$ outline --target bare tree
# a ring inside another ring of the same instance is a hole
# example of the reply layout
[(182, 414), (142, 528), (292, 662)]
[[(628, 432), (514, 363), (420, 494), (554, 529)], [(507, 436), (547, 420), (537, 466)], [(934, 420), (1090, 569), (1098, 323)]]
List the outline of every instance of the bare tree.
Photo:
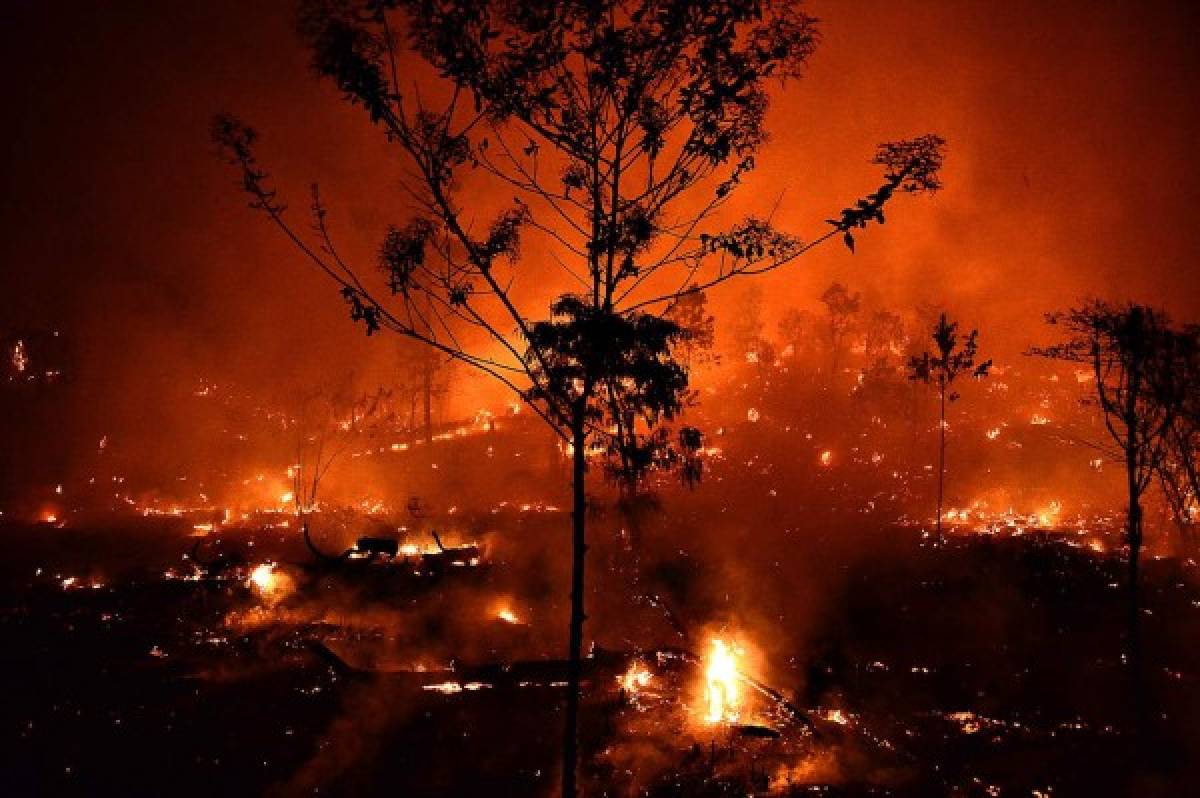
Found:
[[(852, 247), (856, 231), (883, 220), (883, 209), (896, 194), (936, 191), (944, 141), (933, 135), (881, 145), (873, 160), (885, 170), (880, 188), (829, 219), (829, 229), (807, 242), (778, 231), (753, 217), (722, 231), (707, 229), (751, 169), (764, 136), (768, 81), (798, 79), (817, 42), (816, 22), (794, 3), (733, 0), (718, 2), (518, 2), (310, 0), (303, 5), (300, 28), (311, 49), (316, 73), (333, 81), (351, 104), (361, 106), (410, 168), (404, 186), (414, 217), (387, 232), (379, 253), (383, 283), (343, 257), (316, 188), (311, 200), (312, 237), (294, 225), (255, 156), (256, 132), (230, 116), (218, 117), (213, 133), (256, 208), (268, 216), (312, 264), (329, 276), (368, 333), (386, 330), (417, 340), (514, 390), (572, 451), (572, 567), (562, 795), (576, 794), (576, 739), (583, 630), (587, 452), (591, 446), (651, 449), (663, 440), (657, 425), (675, 417), (686, 398), (687, 374), (672, 354), (685, 336), (665, 315), (683, 294), (781, 267), (835, 236)], [(520, 290), (525, 236), (538, 239), (539, 282), (552, 268), (570, 288), (546, 309)], [(433, 92), (403, 91), (400, 81), (414, 53), (437, 70), (446, 102), (431, 108)], [(488, 223), (477, 220), (480, 193), (516, 199)], [(469, 195), (460, 189), (467, 174), (475, 181)]]
[(979, 379), (986, 377), (993, 361), (989, 359), (976, 365), (978, 330), (972, 330), (959, 346), (958, 323), (949, 321), (946, 314), (942, 313), (932, 331), (932, 339), (935, 345), (934, 351), (926, 350), (919, 356), (912, 356), (909, 363), (909, 378), (936, 388), (939, 400), (939, 430), (937, 508), (935, 541), (938, 546), (943, 542), (942, 525), (945, 471), (946, 437), (946, 403), (958, 400), (959, 395), (953, 388), (953, 383), (961, 376), (967, 375)]
[(1085, 364), (1093, 371), (1094, 401), (1101, 414), (1110, 440), (1092, 443), (1110, 458), (1123, 463), (1126, 475), (1127, 501), (1126, 541), (1129, 548), (1129, 618), (1130, 654), (1136, 672), (1140, 654), (1137, 642), (1139, 557), (1143, 542), (1143, 496), (1160, 470), (1170, 450), (1170, 431), (1180, 408), (1175, 394), (1174, 380), (1164, 378), (1171, 374), (1175, 337), (1163, 312), (1136, 303), (1114, 304), (1094, 299), (1077, 308), (1047, 315), (1047, 323), (1064, 328), (1069, 338), (1061, 344), (1031, 350), (1032, 354), (1057, 360)]
[(382, 388), (372, 393), (356, 395), (352, 390), (349, 376), (343, 383), (317, 388), (301, 398), (300, 410), (290, 426), (295, 434), (295, 459), (289, 470), (293, 485), (292, 498), (306, 545), (315, 556), (322, 556), (312, 537), (309, 517), (318, 509), (321, 484), (335, 463), (346, 454), (354, 443), (392, 420), (391, 395)]
[(790, 347), (792, 356), (798, 356), (811, 346), (810, 336), (816, 325), (811, 313), (796, 307), (792, 307), (785, 311), (778, 324), (779, 338), (785, 348)]
[(825, 290), (820, 299), (827, 309), (828, 339), (830, 350), (830, 381), (836, 380), (847, 341), (854, 328), (861, 301), (861, 293), (851, 294), (846, 286), (836, 281)]
[(435, 404), (444, 398), (448, 391), (450, 366), (454, 362), (441, 352), (407, 338), (402, 338), (398, 376), (399, 386), (409, 400), (409, 429), (417, 429), (416, 419), (418, 407), (420, 411), (420, 426), (422, 438), (429, 445), (433, 439), (433, 416)]

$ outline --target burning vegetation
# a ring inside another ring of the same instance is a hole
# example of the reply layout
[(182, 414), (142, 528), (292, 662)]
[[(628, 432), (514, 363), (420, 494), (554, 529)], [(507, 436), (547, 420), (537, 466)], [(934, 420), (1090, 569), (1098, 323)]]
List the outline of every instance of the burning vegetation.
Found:
[(376, 349), (370, 362), (329, 351), (314, 375), (238, 380), (227, 363), (165, 377), (152, 404), (171, 427), (91, 406), (69, 334), (29, 327), (6, 332), (0, 357), (5, 409), (30, 423), (5, 432), (14, 478), (0, 490), (0, 624), (8, 632), (5, 789), (14, 794), (325, 794), (641, 796), (820, 795), (970, 796), (1177, 795), (1196, 782), (1200, 734), (1200, 583), (1195, 526), (1200, 517), (1200, 329), (1147, 304), (1093, 300), (1048, 315), (1045, 329), (996, 330), (979, 307), (929, 305), (856, 276), (768, 295), (762, 277), (815, 261), (850, 271), (881, 238), (881, 226), (942, 190), (948, 143), (934, 132), (883, 141), (854, 173), (855, 194), (806, 197), (808, 228), (740, 191), (767, 156), (769, 106), (808, 71), (820, 26), (798, 3), (304, 2), (295, 25), (312, 68), (377, 134), (403, 201), (396, 219), (313, 185), (300, 202), (272, 137), (227, 113), (212, 119), (213, 144), (255, 213), (278, 238), (270, 255), (308, 267)]

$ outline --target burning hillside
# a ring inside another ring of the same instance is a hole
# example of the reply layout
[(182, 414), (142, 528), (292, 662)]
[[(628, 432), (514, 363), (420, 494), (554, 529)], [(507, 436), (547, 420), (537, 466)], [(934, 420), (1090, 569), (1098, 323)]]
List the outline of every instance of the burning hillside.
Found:
[(0, 29), (13, 121), (5, 127), (0, 354), (0, 576), (2, 793), (18, 795), (351, 795), (683, 798), (808, 795), (984, 798), (1184, 795), (1200, 778), (1200, 538), (1200, 296), (1196, 296), (1195, 15), (1182, 4), (1016, 4), (605, 0), (301, 0), (215, 3), (8, 4)]

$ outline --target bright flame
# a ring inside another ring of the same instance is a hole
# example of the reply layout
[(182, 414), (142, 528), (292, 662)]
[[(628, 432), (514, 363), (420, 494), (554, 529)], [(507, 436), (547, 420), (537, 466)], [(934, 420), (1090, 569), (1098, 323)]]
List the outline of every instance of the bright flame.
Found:
[(1037, 520), (1040, 526), (1045, 527), (1054, 527), (1061, 512), (1062, 508), (1061, 504), (1057, 501), (1052, 501), (1048, 506), (1040, 510), (1037, 514)]
[(631, 695), (635, 695), (643, 688), (647, 687), (652, 679), (652, 674), (641, 661), (634, 661), (623, 675), (618, 677), (618, 681), (622, 689)]
[(740, 695), (739, 686), (740, 678), (737, 667), (737, 659), (741, 651), (722, 640), (713, 638), (705, 671), (706, 685), (705, 695), (707, 706), (706, 719), (708, 723), (736, 722), (740, 715)]
[(820, 453), (819, 460), (823, 467), (827, 467), (831, 465), (833, 460), (833, 452), (830, 450), (825, 450)]
[(279, 572), (274, 563), (262, 563), (254, 568), (250, 575), (250, 583), (268, 603), (274, 603), (283, 598), (292, 586), (291, 580), (286, 574)]
[(500, 609), (496, 612), (496, 616), (498, 619), (511, 624), (519, 624), (520, 620), (512, 610), (506, 607)]

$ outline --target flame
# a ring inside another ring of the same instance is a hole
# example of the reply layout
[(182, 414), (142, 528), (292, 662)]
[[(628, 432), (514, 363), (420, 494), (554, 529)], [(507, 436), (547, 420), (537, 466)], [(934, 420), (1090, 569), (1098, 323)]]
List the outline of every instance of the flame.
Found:
[(623, 690), (632, 696), (636, 696), (642, 688), (648, 687), (652, 679), (652, 674), (641, 661), (634, 661), (624, 674), (620, 675), (617, 680)]
[(274, 603), (282, 599), (290, 590), (292, 586), (292, 581), (287, 575), (277, 570), (276, 565), (272, 563), (262, 563), (254, 568), (250, 575), (249, 580), (254, 589), (269, 603)]
[(819, 459), (820, 463), (823, 467), (828, 467), (832, 464), (833, 458), (833, 452), (830, 450), (825, 450), (820, 453)]
[(496, 611), (496, 618), (510, 624), (517, 624), (522, 623), (518, 617), (512, 610), (507, 607), (503, 607)]
[(740, 649), (714, 637), (711, 644), (705, 672), (706, 685), (705, 696), (707, 705), (706, 720), (710, 724), (736, 722), (740, 715), (740, 677), (737, 666), (737, 660), (741, 653)]
[(1043, 508), (1037, 512), (1037, 520), (1039, 525), (1043, 527), (1052, 527), (1056, 526), (1058, 518), (1062, 510), (1062, 504), (1056, 500), (1050, 503), (1047, 507)]
[(11, 359), (12, 366), (17, 373), (21, 373), (25, 371), (28, 366), (29, 362), (24, 341), (19, 339), (12, 348)]

